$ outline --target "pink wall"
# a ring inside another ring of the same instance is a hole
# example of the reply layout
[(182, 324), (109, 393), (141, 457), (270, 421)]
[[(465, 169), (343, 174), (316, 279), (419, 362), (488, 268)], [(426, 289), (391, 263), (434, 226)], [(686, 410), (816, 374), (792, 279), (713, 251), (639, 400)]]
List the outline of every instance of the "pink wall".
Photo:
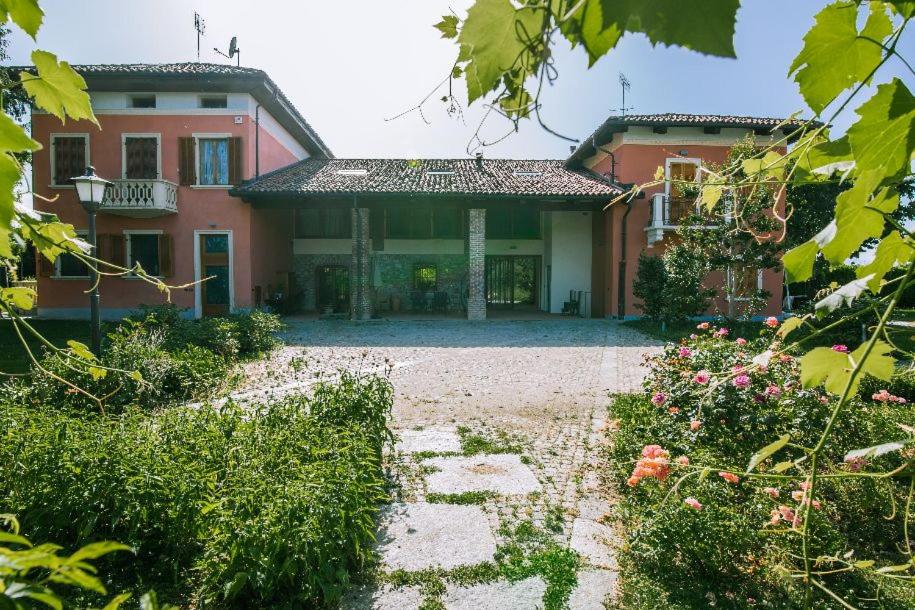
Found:
[[(35, 197), (35, 209), (55, 213), (78, 229), (86, 229), (86, 217), (72, 188), (54, 188), (50, 186), (50, 133), (88, 133), (90, 138), (90, 161), (100, 176), (120, 179), (122, 172), (121, 133), (161, 133), (162, 178), (178, 183), (178, 138), (198, 133), (225, 133), (244, 138), (242, 159), (243, 177), (249, 178), (254, 176), (254, 121), (244, 113), (241, 124), (235, 124), (235, 115), (98, 115), (101, 129), (85, 121), (61, 123), (51, 115), (35, 114), (32, 118), (33, 137), (46, 147), (33, 155), (33, 189), (37, 195), (55, 200), (47, 202)], [(159, 229), (173, 236), (175, 275), (165, 280), (173, 286), (194, 281), (194, 230), (231, 230), (233, 238), (235, 307), (244, 308), (252, 306), (254, 285), (271, 282), (277, 270), (265, 263), (256, 263), (258, 249), (267, 244), (276, 247), (280, 241), (274, 238), (268, 216), (256, 232), (254, 219), (261, 213), (239, 199), (227, 195), (228, 188), (200, 188), (178, 186), (178, 213), (154, 218), (142, 219), (99, 213), (97, 221), (98, 234), (119, 233), (126, 229)], [(164, 301), (162, 295), (152, 286), (137, 280), (116, 277), (103, 279), (100, 286), (102, 308), (121, 310)], [(53, 318), (55, 309), (82, 309), (87, 307), (86, 281), (39, 277), (39, 307), (43, 314)], [(295, 161), (297, 157), (262, 128), (260, 138), (260, 169), (262, 173)], [(181, 307), (194, 308), (194, 288), (173, 290), (172, 301)], [(287, 244), (288, 222), (282, 222), (276, 229)]]
[[(658, 167), (664, 167), (666, 159), (679, 156), (702, 159), (708, 162), (722, 163), (726, 158), (729, 147), (721, 145), (679, 145), (668, 147), (658, 145), (622, 144), (614, 150), (616, 157), (616, 180), (625, 183), (646, 183), (652, 181)], [(627, 233), (625, 311), (626, 316), (641, 315), (632, 292), (632, 282), (636, 275), (639, 255), (644, 251), (657, 255), (662, 254), (671, 241), (668, 236), (648, 249), (645, 228), (649, 221), (652, 194), (665, 191), (663, 185), (646, 189), (645, 199), (635, 200), (627, 220)], [(618, 295), (619, 277), (617, 261), (621, 260), (621, 226), (626, 204), (616, 204), (606, 212), (608, 216), (608, 239), (611, 264), (606, 268), (605, 279), (606, 292), (605, 309), (606, 315), (618, 316)], [(763, 274), (763, 289), (772, 294), (763, 315), (776, 315), (781, 312), (783, 273), (766, 270)], [(607, 157), (596, 164), (592, 169), (601, 173), (610, 173), (611, 159)], [(709, 312), (713, 314), (716, 306), (719, 311), (727, 311), (727, 303), (721, 298)], [(706, 282), (711, 286), (722, 286), (723, 278), (710, 276)]]

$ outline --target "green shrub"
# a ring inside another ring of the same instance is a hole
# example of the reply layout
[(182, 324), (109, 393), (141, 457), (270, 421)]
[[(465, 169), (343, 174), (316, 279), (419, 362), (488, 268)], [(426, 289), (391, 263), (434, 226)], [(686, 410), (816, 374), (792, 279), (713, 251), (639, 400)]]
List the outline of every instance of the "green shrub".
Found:
[(274, 335), (285, 326), (275, 314), (259, 311), (253, 311), (249, 313), (234, 315), (232, 319), (236, 322), (239, 335), (239, 352), (243, 355), (253, 355), (267, 351), (276, 346), (278, 342)]
[(352, 573), (369, 559), (378, 505), (386, 499), (380, 452), (391, 436), (385, 424), (391, 409), (391, 390), (387, 380), (344, 375), (339, 384), (324, 384), (315, 400), (299, 394), (252, 410), (229, 405), (221, 409), (179, 407), (150, 414), (131, 409), (118, 416), (72, 415), (51, 408), (35, 409), (10, 404), (0, 405), (0, 511), (23, 515), (23, 531), (34, 538), (54, 539), (69, 548), (99, 539), (116, 539), (136, 549), (136, 559), (111, 559), (118, 586), (136, 589), (182, 582), (178, 602), (196, 598), (205, 606), (241, 603), (249, 607), (312, 606), (336, 602)]
[(666, 274), (663, 257), (649, 255), (643, 251), (639, 257), (637, 271), (632, 287), (634, 297), (641, 300), (641, 304), (637, 305), (648, 319), (658, 321), (665, 319), (665, 292)]

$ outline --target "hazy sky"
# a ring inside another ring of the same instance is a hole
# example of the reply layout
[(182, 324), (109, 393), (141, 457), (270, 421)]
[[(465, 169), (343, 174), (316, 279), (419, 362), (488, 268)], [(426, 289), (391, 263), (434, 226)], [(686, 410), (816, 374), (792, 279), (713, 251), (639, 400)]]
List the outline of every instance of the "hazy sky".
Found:
[[(463, 16), (470, 0), (302, 0), (294, 2), (235, 0), (42, 0), (47, 16), (36, 46), (55, 52), (72, 63), (188, 62), (196, 59), (195, 8), (205, 19), (207, 28), (201, 44), (203, 61), (225, 62), (212, 47), (227, 48), (231, 35), (238, 35), (242, 64), (266, 70), (339, 157), (461, 157), (484, 111), (479, 102), (465, 111), (464, 123), (449, 117), (435, 95), (425, 107), (428, 125), (416, 112), (392, 121), (384, 120), (416, 104), (447, 74), (457, 50), (452, 41), (443, 40), (432, 25), (451, 9)], [(621, 104), (617, 73), (624, 71), (633, 85), (626, 104), (639, 113), (674, 112), (784, 116), (803, 107), (796, 85), (786, 77), (787, 68), (822, 2), (811, 0), (744, 0), (739, 13), (736, 40), (738, 60), (716, 59), (679, 49), (652, 48), (643, 36), (627, 36), (618, 47), (589, 70), (584, 52), (563, 46), (557, 55), (560, 80), (544, 97), (544, 115), (551, 128), (582, 140)], [(520, 132), (484, 152), (491, 157), (561, 158), (567, 155), (569, 143), (544, 132), (534, 122), (524, 121)], [(35, 43), (18, 33), (9, 48), (14, 63), (27, 62)], [(483, 135), (494, 137), (506, 132), (507, 121), (489, 121)], [(910, 39), (903, 51), (911, 55), (914, 47)]]

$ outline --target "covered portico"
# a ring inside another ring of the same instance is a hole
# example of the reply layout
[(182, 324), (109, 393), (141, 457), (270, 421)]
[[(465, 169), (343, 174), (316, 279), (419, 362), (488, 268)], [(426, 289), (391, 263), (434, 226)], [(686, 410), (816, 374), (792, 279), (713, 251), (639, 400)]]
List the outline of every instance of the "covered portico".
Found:
[(471, 320), (486, 319), (488, 309), (511, 309), (559, 313), (572, 306), (603, 315), (602, 282), (606, 248), (603, 238), (604, 206), (621, 191), (597, 174), (568, 171), (560, 161), (458, 160), (347, 160), (309, 159), (239, 186), (234, 192), (255, 207), (289, 209), (287, 221), (293, 224), (292, 266), (304, 309), (362, 319), (408, 312), (461, 313)]

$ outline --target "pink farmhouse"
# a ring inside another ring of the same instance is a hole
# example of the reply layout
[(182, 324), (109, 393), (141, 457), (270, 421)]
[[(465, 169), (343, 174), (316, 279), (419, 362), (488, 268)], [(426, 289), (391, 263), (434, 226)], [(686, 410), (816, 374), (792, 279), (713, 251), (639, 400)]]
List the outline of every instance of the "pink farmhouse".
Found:
[[(760, 143), (782, 138), (779, 119), (730, 116), (656, 115), (610, 117), (566, 159), (337, 159), (270, 78), (261, 70), (203, 63), (144, 65), (88, 65), (75, 67), (86, 80), (101, 129), (87, 122), (66, 122), (33, 109), (32, 136), (45, 146), (33, 158), (33, 185), (38, 209), (55, 213), (80, 231), (87, 220), (69, 180), (90, 165), (114, 183), (98, 217), (98, 257), (129, 267), (137, 265), (171, 285), (187, 285), (172, 292), (172, 301), (195, 317), (270, 306), (364, 319), (402, 311), (433, 310), (482, 319), (493, 309), (502, 308), (605, 317), (639, 316), (631, 288), (640, 252), (664, 252), (681, 217), (695, 204), (679, 196), (669, 179), (694, 178), (701, 163), (722, 161), (731, 145), (752, 132)], [(38, 265), (39, 316), (55, 318), (87, 318), (86, 269), (74, 258), (65, 256)], [(150, 284), (129, 276), (103, 278), (100, 288), (103, 317), (118, 318), (142, 305), (161, 302), (162, 296)], [(764, 316), (781, 310), (782, 272), (742, 270), (771, 295)], [(658, 165), (666, 168), (668, 181), (639, 199), (606, 207), (631, 184), (651, 181)]]

